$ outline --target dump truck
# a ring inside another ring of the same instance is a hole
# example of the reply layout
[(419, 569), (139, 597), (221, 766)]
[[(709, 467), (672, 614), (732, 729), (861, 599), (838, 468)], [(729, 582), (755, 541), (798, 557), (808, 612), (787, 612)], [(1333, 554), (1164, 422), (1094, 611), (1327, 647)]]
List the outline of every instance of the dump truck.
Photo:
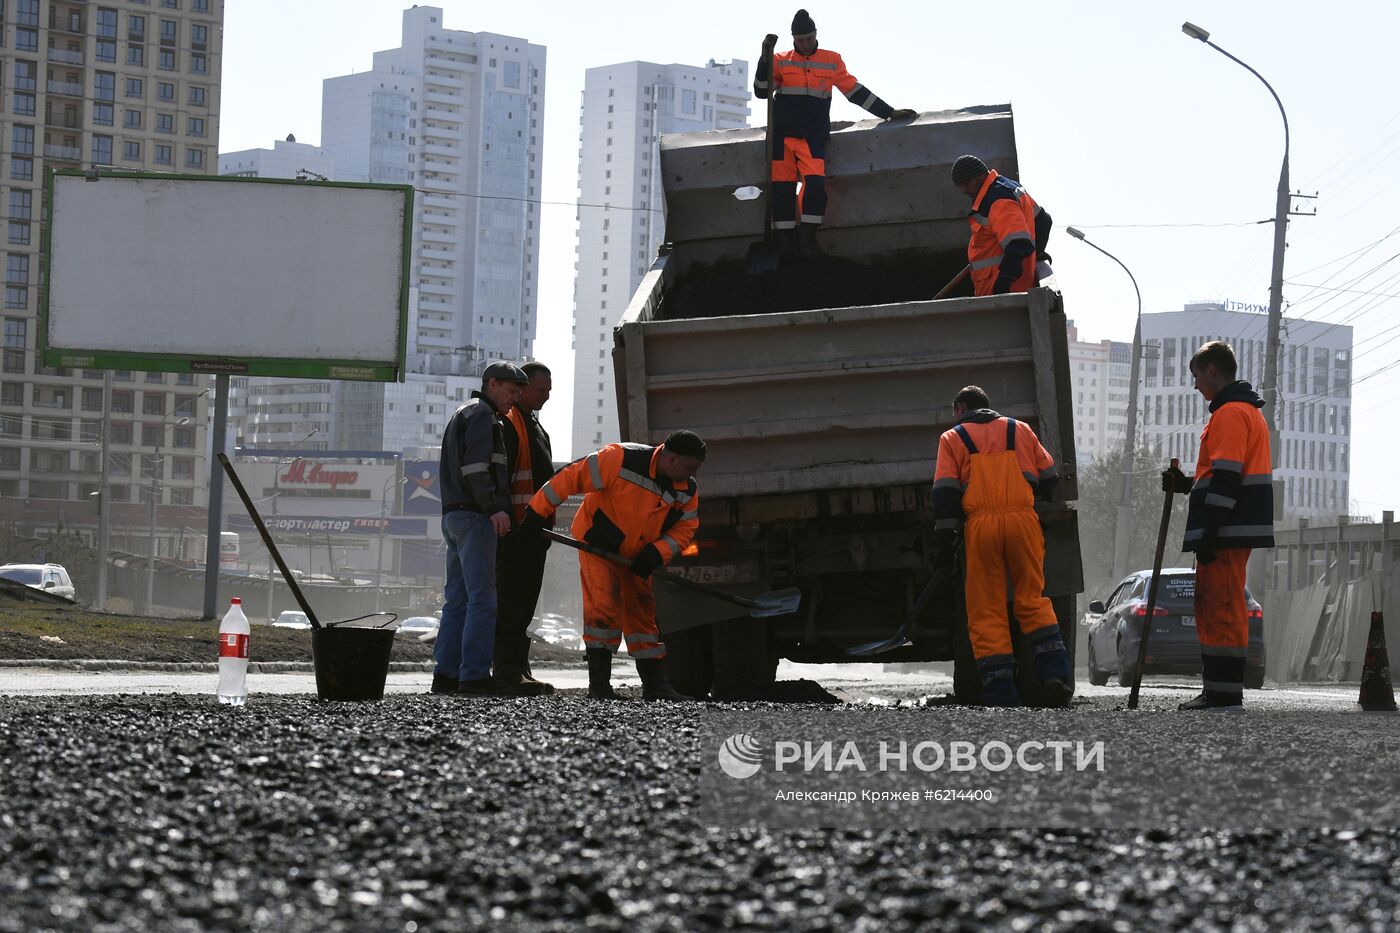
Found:
[[(774, 619), (752, 619), (732, 605), (658, 582), (657, 611), (667, 633), (672, 680), (686, 693), (724, 697), (758, 696), (773, 683), (778, 662), (953, 661), (956, 696), (975, 703), (981, 690), (968, 642), (960, 576), (933, 567), (932, 485), (939, 435), (953, 425), (952, 398), (966, 384), (982, 385), (999, 412), (1029, 423), (1056, 461), (1061, 478), (1052, 501), (1037, 504), (1046, 539), (1046, 585), (1072, 656), (1076, 640), (1075, 597), (1083, 589), (1076, 515), (1076, 473), (1065, 311), (1059, 291), (1041, 287), (1019, 294), (971, 298), (968, 286), (941, 301), (931, 298), (966, 265), (969, 200), (950, 183), (950, 164), (962, 153), (977, 153), (991, 167), (1019, 179), (1010, 105), (922, 114), (910, 123), (835, 123), (827, 155), (829, 208), (819, 239), (822, 255), (789, 260), (775, 270), (750, 275), (744, 256), (763, 235), (764, 205), (752, 192), (767, 186), (762, 130), (744, 129), (664, 136), (659, 144), (668, 241), (614, 328), (613, 359), (622, 439), (654, 445), (681, 427), (703, 435), (710, 451), (699, 479), (701, 525), (694, 542), (668, 569), (746, 596), (794, 586), (803, 593), (799, 612)], [(872, 658), (853, 658), (850, 648), (888, 637), (908, 620), (910, 644)], [(932, 596), (911, 619), (919, 596), (932, 580)], [(1035, 696), (1025, 663), (1021, 677), (1023, 695)]]

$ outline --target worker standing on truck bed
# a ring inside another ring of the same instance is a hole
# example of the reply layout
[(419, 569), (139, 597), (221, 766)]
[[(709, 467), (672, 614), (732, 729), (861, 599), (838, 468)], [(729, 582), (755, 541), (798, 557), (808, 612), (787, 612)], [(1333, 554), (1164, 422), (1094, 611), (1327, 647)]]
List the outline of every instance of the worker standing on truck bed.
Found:
[(1248, 383), (1236, 380), (1237, 364), (1232, 348), (1220, 340), (1205, 343), (1189, 361), (1195, 387), (1209, 405), (1210, 418), (1201, 436), (1194, 483), (1177, 468), (1162, 471), (1163, 491), (1190, 495), (1183, 550), (1196, 552), (1195, 595), (1196, 629), (1202, 652), (1203, 692), (1178, 708), (1184, 710), (1243, 712), (1242, 696), (1248, 639), (1248, 622), (1245, 587), (1246, 564), (1253, 548), (1273, 548), (1273, 496), (1269, 428), (1260, 411), (1265, 403)]
[(962, 155), (952, 167), (952, 182), (973, 200), (968, 219), (972, 230), (967, 253), (976, 296), (980, 296), (1027, 291), (1051, 274), (1046, 248), (1053, 221), (1049, 214), (1033, 200), (1024, 187), (1017, 182), (990, 169), (975, 155)]
[(936, 564), (951, 559), (958, 529), (962, 527), (966, 560), (966, 600), (968, 635), (981, 678), (984, 706), (1016, 706), (1021, 704), (1014, 677), (1015, 663), (1007, 609), (1007, 577), (1009, 572), (1015, 616), (1034, 653), (1034, 671), (1050, 704), (1063, 705), (1072, 696), (1073, 684), (1068, 655), (1051, 602), (1044, 594), (1044, 537), (1033, 505), (1037, 493), (1047, 500), (1058, 475), (1053, 461), (1029, 426), (991, 410), (988, 395), (978, 386), (967, 386), (954, 399), (955, 426), (940, 437), (934, 485)]
[[(784, 240), (787, 254), (809, 255), (818, 252), (815, 235), (824, 218), (827, 201), (825, 186), (825, 154), (830, 131), (830, 106), (833, 87), (843, 93), (847, 99), (882, 119), (912, 119), (918, 113), (908, 109), (896, 110), (857, 81), (836, 52), (818, 47), (816, 25), (805, 9), (799, 9), (792, 22), (793, 51), (770, 55), (778, 37), (769, 34), (755, 72), (754, 93), (760, 100), (773, 96), (773, 151), (771, 167), (772, 227)], [(803, 190), (798, 198), (799, 180)]]
[(688, 546), (699, 524), (696, 474), (706, 457), (704, 441), (691, 431), (675, 431), (659, 446), (614, 443), (565, 467), (533, 496), (520, 527), (522, 534), (538, 536), (558, 507), (572, 494), (587, 493), (570, 530), (575, 538), (632, 561), (629, 568), (585, 552), (579, 554), (584, 611), (583, 634), (589, 673), (589, 697), (597, 699), (619, 699), (610, 684), (611, 661), (625, 633), (629, 655), (635, 660), (645, 700), (687, 700), (672, 687), (661, 666), (667, 652), (657, 627), (651, 573), (679, 555)]

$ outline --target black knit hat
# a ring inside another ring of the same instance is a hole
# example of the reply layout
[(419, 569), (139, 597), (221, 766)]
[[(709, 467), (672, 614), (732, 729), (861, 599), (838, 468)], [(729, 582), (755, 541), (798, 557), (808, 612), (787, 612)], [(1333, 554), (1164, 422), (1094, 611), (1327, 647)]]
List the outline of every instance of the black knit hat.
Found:
[(690, 457), (703, 461), (706, 456), (706, 445), (699, 435), (687, 430), (679, 430), (670, 434), (664, 442), (664, 446), (667, 451), (679, 456)]
[(811, 34), (817, 32), (817, 27), (806, 9), (799, 9), (795, 15), (792, 22), (791, 31), (794, 36)]
[(529, 377), (517, 366), (507, 361), (496, 361), (487, 366), (482, 374), (482, 386), (486, 385), (489, 379), (493, 379), (525, 385), (529, 384)]
[(960, 156), (955, 162), (952, 168), (952, 180), (955, 185), (961, 185), (970, 180), (984, 176), (989, 172), (987, 165), (977, 157), (969, 154)]

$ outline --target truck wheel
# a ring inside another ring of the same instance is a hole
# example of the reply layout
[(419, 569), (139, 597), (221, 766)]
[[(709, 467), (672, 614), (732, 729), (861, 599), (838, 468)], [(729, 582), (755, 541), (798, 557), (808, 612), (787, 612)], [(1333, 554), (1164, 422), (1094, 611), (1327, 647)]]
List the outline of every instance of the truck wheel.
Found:
[(741, 618), (723, 620), (708, 626), (712, 650), (712, 694), (717, 699), (758, 699), (768, 692), (776, 680), (777, 654), (772, 645), (769, 627), (766, 622), (746, 616)]
[(1249, 689), (1262, 689), (1264, 685), (1265, 675), (1265, 670), (1263, 666), (1248, 666), (1245, 671), (1244, 686)]
[(711, 636), (708, 625), (669, 634), (663, 638), (667, 647), (666, 668), (672, 685), (683, 694), (694, 697), (704, 697), (710, 693), (713, 672), (711, 646)]
[[(1015, 624), (1012, 609), (1008, 606), (1008, 615), (1012, 620), (1013, 648), (1017, 663), (1016, 680), (1023, 705), (1036, 708), (1050, 708), (1062, 705), (1049, 702), (1042, 691), (1040, 682), (1034, 672), (1034, 657), (1030, 649), (1029, 642), (1020, 632), (1019, 627)], [(1078, 626), (1075, 616), (1075, 599), (1073, 595), (1050, 598), (1068, 657), (1072, 681), (1075, 668), (1076, 644)]]

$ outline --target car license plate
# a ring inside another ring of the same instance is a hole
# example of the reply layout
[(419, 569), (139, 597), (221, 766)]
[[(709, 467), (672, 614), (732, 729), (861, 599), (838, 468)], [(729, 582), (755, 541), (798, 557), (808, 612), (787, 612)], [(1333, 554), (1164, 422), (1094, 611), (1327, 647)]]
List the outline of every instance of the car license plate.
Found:
[(748, 583), (757, 582), (759, 578), (759, 568), (757, 562), (745, 562), (736, 564), (685, 566), (674, 566), (666, 568), (669, 572), (696, 582), (711, 584), (736, 583)]
[(1184, 627), (1196, 627), (1196, 618), (1192, 615), (1185, 615), (1181, 617), (1181, 622)]

